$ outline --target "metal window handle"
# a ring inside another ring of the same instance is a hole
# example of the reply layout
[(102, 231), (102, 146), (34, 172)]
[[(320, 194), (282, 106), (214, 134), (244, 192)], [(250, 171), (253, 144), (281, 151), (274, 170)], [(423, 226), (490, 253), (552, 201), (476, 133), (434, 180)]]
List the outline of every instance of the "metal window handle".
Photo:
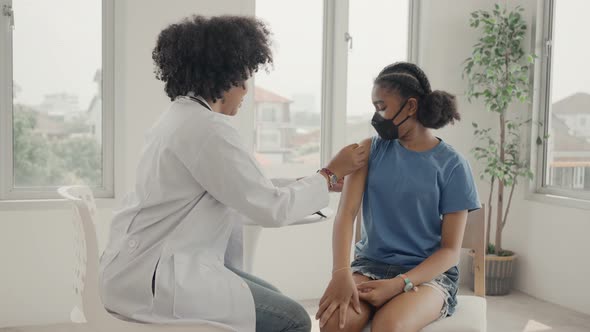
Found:
[(350, 32), (345, 32), (344, 36), (346, 43), (347, 41), (349, 45), (349, 49), (351, 49), (352, 51), (353, 45), (353, 37), (348, 33)]
[(552, 44), (552, 40), (546, 40), (545, 45), (545, 56), (548, 57), (551, 55), (551, 50), (553, 45)]
[(13, 30), (15, 25), (14, 18), (14, 12), (11, 5), (3, 5), (2, 12), (3, 15), (10, 18), (10, 25)]

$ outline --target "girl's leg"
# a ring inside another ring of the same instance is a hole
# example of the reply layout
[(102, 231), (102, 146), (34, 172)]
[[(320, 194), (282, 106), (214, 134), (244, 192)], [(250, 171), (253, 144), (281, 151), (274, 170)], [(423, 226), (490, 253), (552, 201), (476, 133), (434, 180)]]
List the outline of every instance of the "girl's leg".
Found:
[[(374, 310), (371, 305), (361, 300), (360, 302), (361, 308), (361, 312), (360, 316), (349, 304), (346, 321), (344, 330), (339, 328), (339, 312), (337, 309), (321, 330), (323, 332), (361, 332), (367, 324), (371, 316), (372, 311)], [(371, 279), (363, 275), (357, 274), (353, 274), (353, 278), (356, 284), (371, 280)]]
[(440, 291), (432, 287), (420, 286), (418, 292), (413, 292), (403, 293), (395, 297), (383, 306), (376, 312), (372, 322), (372, 332), (415, 332), (419, 331), (427, 325), (441, 317), (441, 310), (445, 304), (445, 300)]

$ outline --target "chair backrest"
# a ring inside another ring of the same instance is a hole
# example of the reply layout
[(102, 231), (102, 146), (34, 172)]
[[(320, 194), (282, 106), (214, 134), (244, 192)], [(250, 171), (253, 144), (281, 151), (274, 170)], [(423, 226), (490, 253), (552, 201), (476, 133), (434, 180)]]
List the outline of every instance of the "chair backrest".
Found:
[[(483, 204), (481, 209), (469, 213), (462, 244), (462, 248), (472, 249), (473, 253), (474, 289), (475, 296), (485, 297), (485, 260), (486, 246), (485, 207)], [(356, 219), (355, 236), (355, 242), (360, 241), (361, 236), (362, 213), (360, 208)]]
[(474, 274), (474, 292), (476, 296), (485, 297), (486, 290), (485, 289), (485, 265), (486, 243), (485, 207), (482, 203), (482, 208), (478, 210), (469, 213), (462, 244), (462, 248), (472, 249), (473, 255), (473, 264), (472, 266)]
[(91, 190), (85, 186), (67, 186), (58, 189), (58, 193), (73, 204), (73, 210), (74, 214), (73, 223), (75, 240), (74, 247), (76, 262), (74, 270), (74, 290), (77, 296), (81, 297), (82, 303), (82, 308), (79, 308), (84, 315), (84, 319), (88, 322), (99, 322), (104, 320), (108, 314), (105, 310), (100, 299), (98, 284), (99, 256), (98, 244), (95, 227), (96, 219), (96, 204)]

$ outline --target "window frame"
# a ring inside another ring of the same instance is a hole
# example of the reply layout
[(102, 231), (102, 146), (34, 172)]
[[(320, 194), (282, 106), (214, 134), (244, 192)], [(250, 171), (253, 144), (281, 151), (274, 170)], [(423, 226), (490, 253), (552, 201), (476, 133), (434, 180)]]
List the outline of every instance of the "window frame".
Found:
[(541, 125), (538, 129), (533, 130), (532, 140), (533, 148), (532, 158), (535, 169), (535, 177), (532, 183), (534, 193), (544, 196), (544, 201), (550, 200), (565, 205), (584, 208), (590, 208), (590, 191), (585, 191), (560, 188), (550, 186), (551, 178), (547, 179), (547, 175), (551, 174), (549, 169), (546, 167), (548, 162), (549, 140), (545, 140), (542, 144), (536, 144), (536, 137), (546, 137), (549, 135), (551, 126), (551, 91), (553, 50), (554, 16), (556, 0), (543, 0), (538, 8), (541, 12), (540, 19), (540, 46), (536, 53), (540, 55), (537, 64), (540, 68), (534, 72), (540, 74), (540, 78), (537, 82), (538, 88), (534, 88), (533, 103), (537, 105), (537, 117)]
[[(12, 87), (13, 75), (13, 39), (10, 23), (10, 17), (0, 14), (0, 43), (2, 47), (0, 53), (0, 202), (58, 199), (57, 187), (48, 187), (36, 188), (30, 187), (14, 188), (13, 129), (13, 91)], [(115, 98), (114, 78), (115, 74), (115, 43), (114, 32), (115, 19), (114, 12), (115, 0), (101, 0), (102, 4), (102, 122), (102, 186), (92, 188), (96, 198), (114, 198), (115, 193), (114, 182), (114, 144), (115, 124), (114, 120)], [(0, 11), (5, 6), (12, 6), (13, 0), (0, 0)], [(16, 24), (18, 24), (18, 12), (14, 14)]]
[[(320, 146), (321, 164), (325, 165), (336, 152), (345, 145), (346, 139), (348, 60), (348, 42), (345, 37), (349, 30), (349, 0), (324, 0), (324, 12), (322, 80), (322, 94), (321, 133)], [(419, 22), (420, 0), (407, 0), (408, 4), (408, 18), (407, 61), (418, 64), (419, 30)], [(351, 36), (354, 40), (354, 31)]]

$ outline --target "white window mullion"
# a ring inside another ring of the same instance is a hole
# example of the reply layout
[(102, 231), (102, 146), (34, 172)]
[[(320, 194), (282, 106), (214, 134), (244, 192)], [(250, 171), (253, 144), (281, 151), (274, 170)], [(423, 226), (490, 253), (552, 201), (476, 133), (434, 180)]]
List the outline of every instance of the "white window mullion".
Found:
[(348, 30), (348, 16), (349, 0), (325, 0), (324, 4), (323, 73), (322, 99), (321, 159), (321, 164), (325, 165), (330, 159), (342, 146), (345, 141), (346, 119), (347, 61), (349, 43), (345, 37)]
[(419, 50), (419, 37), (420, 33), (419, 26), (420, 18), (419, 20), (420, 10), (420, 0), (409, 0), (409, 9), (408, 13), (409, 17), (408, 22), (408, 44), (407, 61), (420, 65)]
[[(544, 23), (542, 33), (543, 33), (541, 55), (540, 61), (542, 78), (538, 102), (542, 111), (539, 117), (543, 124), (541, 131), (545, 137), (550, 136), (551, 120), (550, 114), (551, 102), (551, 75), (552, 69), (551, 62), (552, 56), (553, 18), (554, 2), (550, 0), (545, 2), (543, 17)], [(538, 163), (537, 172), (537, 188), (541, 189), (547, 186), (552, 182), (548, 177), (550, 172), (546, 169), (549, 162), (549, 145), (551, 137), (545, 143), (539, 146), (539, 151), (537, 159)]]
[(103, 0), (103, 6), (102, 31), (103, 35), (102, 50), (102, 117), (102, 150), (103, 156), (102, 161), (103, 169), (102, 174), (103, 178), (102, 187), (95, 190), (95, 196), (101, 198), (114, 198), (115, 194), (114, 182), (115, 172), (115, 141), (115, 69), (115, 19), (114, 0)]
[(13, 183), (13, 163), (12, 152), (13, 148), (12, 119), (12, 103), (13, 99), (12, 78), (12, 21), (14, 17), (7, 16), (12, 8), (12, 0), (0, 0), (0, 199), (5, 199), (10, 193)]

